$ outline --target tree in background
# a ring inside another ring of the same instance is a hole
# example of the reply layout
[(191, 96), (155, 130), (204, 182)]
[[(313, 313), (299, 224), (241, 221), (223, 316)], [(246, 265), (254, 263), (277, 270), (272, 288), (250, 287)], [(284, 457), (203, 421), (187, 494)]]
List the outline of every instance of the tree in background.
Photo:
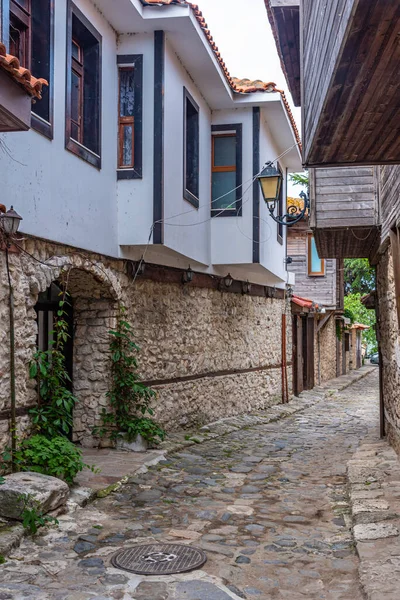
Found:
[(362, 294), (360, 293), (351, 293), (344, 297), (345, 316), (349, 318), (352, 323), (359, 323), (370, 326), (370, 330), (363, 331), (362, 336), (363, 342), (367, 344), (367, 352), (372, 353), (377, 352), (378, 345), (377, 343), (375, 327), (376, 321), (376, 315), (374, 310), (368, 309), (362, 304), (361, 300)]
[(375, 272), (374, 268), (370, 266), (368, 259), (344, 259), (344, 271), (345, 295), (352, 294), (359, 294), (364, 295), (369, 293), (375, 289)]
[(290, 175), (290, 179), (293, 184), (295, 185), (299, 185), (304, 187), (308, 187), (309, 183), (309, 179), (308, 172), (303, 172), (305, 173), (295, 173)]

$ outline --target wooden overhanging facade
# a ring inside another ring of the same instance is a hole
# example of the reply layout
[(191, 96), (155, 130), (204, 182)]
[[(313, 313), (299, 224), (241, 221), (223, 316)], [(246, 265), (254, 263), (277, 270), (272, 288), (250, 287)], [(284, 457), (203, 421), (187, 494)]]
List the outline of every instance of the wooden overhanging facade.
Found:
[(301, 106), (300, 56), (300, 0), (266, 0), (266, 4), (268, 13), (275, 39), (278, 52), (286, 78), (295, 106)]
[[(400, 46), (398, 39), (400, 28), (400, 3), (396, 0), (300, 0), (299, 12), (292, 5), (298, 5), (294, 0), (266, 0), (268, 13), (288, 82), (296, 104), (298, 100), (299, 81), (301, 80), (301, 103), (303, 111), (303, 160), (306, 167), (330, 166), (392, 164), (400, 163), (400, 88), (398, 84), (400, 57)], [(300, 44), (296, 31), (300, 24)]]
[(313, 231), (319, 256), (323, 258), (368, 258), (373, 260), (380, 243), (379, 188), (379, 171), (377, 167), (346, 167), (342, 168), (310, 169), (310, 189), (311, 207), (310, 226)]

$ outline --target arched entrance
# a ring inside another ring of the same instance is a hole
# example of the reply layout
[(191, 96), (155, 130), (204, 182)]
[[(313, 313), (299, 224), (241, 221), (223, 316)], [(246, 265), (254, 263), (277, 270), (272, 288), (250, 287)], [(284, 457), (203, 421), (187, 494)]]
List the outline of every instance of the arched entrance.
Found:
[(37, 344), (40, 349), (47, 349), (51, 339), (51, 333), (54, 315), (57, 311), (61, 288), (65, 285), (69, 295), (68, 319), (70, 337), (65, 349), (66, 365), (71, 378), (71, 390), (78, 399), (73, 416), (73, 440), (86, 447), (92, 447), (98, 443), (92, 435), (92, 428), (99, 423), (101, 410), (109, 405), (106, 395), (110, 386), (110, 377), (109, 332), (115, 325), (118, 302), (112, 286), (108, 284), (107, 278), (100, 280), (97, 275), (81, 268), (71, 268), (63, 274), (62, 281), (55, 279), (47, 289), (38, 294), (35, 306), (37, 318)]

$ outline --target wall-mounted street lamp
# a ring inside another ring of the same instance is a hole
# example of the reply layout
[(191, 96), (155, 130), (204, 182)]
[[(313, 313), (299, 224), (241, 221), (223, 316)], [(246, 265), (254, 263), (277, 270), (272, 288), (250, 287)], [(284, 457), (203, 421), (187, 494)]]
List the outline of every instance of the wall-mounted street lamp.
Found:
[(193, 281), (194, 273), (189, 265), (188, 269), (182, 273), (182, 281), (184, 284), (189, 283), (190, 283)]
[(242, 290), (243, 294), (249, 294), (251, 291), (251, 284), (248, 280), (244, 282), (242, 282)]
[(308, 195), (303, 192), (299, 194), (304, 203), (303, 207), (299, 212), (299, 207), (294, 205), (288, 205), (287, 212), (283, 215), (275, 215), (274, 213), (277, 206), (279, 211), (279, 202), (282, 183), (283, 178), (281, 172), (270, 162), (268, 162), (258, 177), (264, 200), (267, 205), (271, 218), (276, 222), (282, 225), (291, 226), (300, 221), (305, 215), (309, 208), (309, 200)]
[(233, 282), (233, 279), (229, 272), (228, 274), (224, 279), (224, 284), (226, 288), (228, 288), (232, 286)]
[(142, 257), (142, 259), (136, 263), (136, 275), (143, 275), (145, 271), (145, 262)]
[(12, 205), (8, 211), (0, 213), (0, 228), (6, 237), (10, 237), (16, 234), (18, 231), (22, 218), (14, 209)]

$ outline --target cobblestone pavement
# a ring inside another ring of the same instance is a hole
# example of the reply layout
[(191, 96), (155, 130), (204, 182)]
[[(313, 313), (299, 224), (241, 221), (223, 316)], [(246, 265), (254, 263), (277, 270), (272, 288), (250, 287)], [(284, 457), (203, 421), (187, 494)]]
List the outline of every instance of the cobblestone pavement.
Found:
[[(377, 371), (345, 390), (294, 416), (271, 423), (234, 432), (221, 438), (197, 445), (171, 456), (145, 474), (133, 478), (117, 492), (69, 515), (60, 517), (60, 526), (32, 539), (25, 539), (22, 545), (0, 569), (0, 600), (17, 599), (92, 600), (225, 600), (243, 598), (306, 600), (362, 600), (358, 578), (358, 560), (350, 530), (349, 503), (346, 474), (346, 465), (361, 442), (376, 440), (378, 435), (378, 385)], [(182, 575), (156, 578), (137, 576), (110, 566), (110, 556), (119, 548), (155, 541), (188, 543), (201, 547), (207, 552), (208, 560), (202, 570)]]

